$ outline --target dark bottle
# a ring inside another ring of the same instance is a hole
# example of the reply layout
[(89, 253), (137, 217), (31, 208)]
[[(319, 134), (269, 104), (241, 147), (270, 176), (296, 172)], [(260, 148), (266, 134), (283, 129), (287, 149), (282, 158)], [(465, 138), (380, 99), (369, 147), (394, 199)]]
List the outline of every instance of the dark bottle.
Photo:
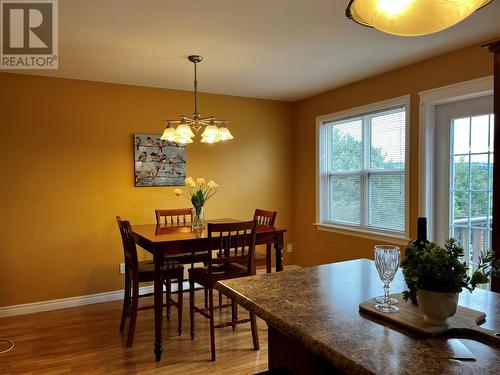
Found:
[[(427, 219), (424, 217), (419, 217), (417, 220), (417, 239), (411, 243), (419, 250), (423, 250), (429, 242), (427, 238)], [(410, 296), (411, 302), (416, 305), (418, 305), (416, 295), (417, 290), (416, 285), (409, 285)]]
[(424, 217), (419, 217), (417, 223), (417, 240), (412, 243), (420, 249), (426, 247), (424, 246), (430, 242), (427, 239), (427, 219)]

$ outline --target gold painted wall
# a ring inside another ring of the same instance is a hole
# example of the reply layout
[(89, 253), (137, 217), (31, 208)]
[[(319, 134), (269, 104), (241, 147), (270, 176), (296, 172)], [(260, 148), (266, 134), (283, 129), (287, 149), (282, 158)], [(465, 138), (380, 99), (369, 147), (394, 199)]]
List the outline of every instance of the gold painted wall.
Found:
[[(162, 129), (161, 120), (192, 112), (192, 96), (190, 92), (0, 73), (0, 168), (2, 175), (0, 187), (0, 306), (10, 305), (117, 290), (123, 287), (118, 265), (123, 257), (115, 216), (119, 215), (136, 223), (154, 223), (154, 209), (189, 206), (187, 201), (174, 196), (170, 187), (135, 188), (133, 184), (132, 133), (159, 133)], [(291, 103), (206, 94), (200, 96), (201, 114), (214, 114), (229, 121), (235, 140), (224, 144), (208, 145), (197, 143), (187, 146), (187, 174), (213, 179), (221, 185), (220, 191), (206, 206), (206, 217), (220, 217), (251, 218), (256, 207), (278, 210), (277, 224), (292, 229), (292, 198), (290, 186), (292, 175)], [(293, 237), (290, 231), (284, 239), (288, 241)]]
[(318, 116), (409, 94), (411, 94), (410, 145), (410, 235), (413, 239), (416, 235), (416, 223), (418, 212), (417, 190), (418, 182), (418, 123), (419, 101), (418, 92), (493, 74), (491, 53), (476, 45), (439, 56), (321, 94), (296, 103), (293, 109), (295, 130), (294, 147), (294, 187), (293, 191), (294, 229), (294, 239), (296, 243), (294, 258), (296, 263), (303, 266), (320, 264), (364, 257), (373, 258), (372, 249), (375, 244), (383, 241), (317, 230), (313, 225), (316, 217), (315, 198), (315, 120)]
[[(161, 132), (160, 120), (192, 112), (192, 96), (190, 92), (0, 73), (0, 169), (2, 176), (0, 187), (0, 306), (105, 292), (122, 288), (122, 276), (118, 274), (118, 265), (122, 260), (122, 251), (114, 216), (119, 215), (136, 223), (153, 223), (155, 207), (185, 207), (188, 203), (172, 195), (173, 188), (133, 188), (132, 133)], [(207, 206), (207, 217), (225, 217), (250, 218), (255, 207), (279, 210), (277, 224), (289, 228), (285, 242), (296, 242), (295, 253), (285, 255), (285, 263), (305, 266), (371, 256), (373, 244), (381, 241), (317, 230), (311, 225), (315, 220), (315, 117), (322, 115), (411, 93), (410, 196), (411, 236), (415, 235), (417, 211), (418, 92), (425, 90), (492, 74), (492, 59), (489, 53), (477, 45), (433, 58), (294, 103), (289, 103), (207, 94), (200, 95), (201, 113), (215, 114), (230, 120), (235, 140), (224, 144), (211, 145), (193, 144), (187, 148), (187, 174), (217, 180), (222, 189)]]

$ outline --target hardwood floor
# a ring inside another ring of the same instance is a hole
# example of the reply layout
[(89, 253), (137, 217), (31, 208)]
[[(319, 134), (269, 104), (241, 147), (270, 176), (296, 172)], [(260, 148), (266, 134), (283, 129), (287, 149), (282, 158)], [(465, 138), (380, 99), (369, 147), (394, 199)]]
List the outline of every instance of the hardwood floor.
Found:
[[(164, 341), (165, 349), (161, 363), (155, 363), (153, 352), (154, 323), (152, 310), (139, 311), (133, 348), (125, 348), (126, 334), (120, 335), (119, 328), (121, 301), (98, 304), (0, 319), (0, 336), (12, 339), (16, 346), (12, 351), (0, 355), (0, 375), (18, 374), (65, 374), (69, 373), (84, 374), (150, 374), (163, 373), (171, 375), (182, 374), (254, 374), (267, 369), (267, 328), (263, 320), (258, 320), (260, 351), (253, 351), (250, 324), (239, 325), (234, 332), (228, 327), (216, 330), (217, 362), (210, 362), (210, 348), (208, 320), (196, 315), (195, 322), (196, 335), (194, 340), (190, 339), (189, 328), (188, 296), (185, 292), (184, 307), (183, 332), (181, 336), (177, 336), (177, 312), (174, 308), (169, 322), (164, 322)], [(220, 313), (216, 313), (216, 317), (227, 321), (230, 314), (230, 309), (225, 309)], [(197, 304), (203, 305), (201, 292), (197, 292)], [(240, 306), (239, 317), (248, 316), (247, 312)], [(151, 304), (151, 300), (147, 298), (139, 303)]]

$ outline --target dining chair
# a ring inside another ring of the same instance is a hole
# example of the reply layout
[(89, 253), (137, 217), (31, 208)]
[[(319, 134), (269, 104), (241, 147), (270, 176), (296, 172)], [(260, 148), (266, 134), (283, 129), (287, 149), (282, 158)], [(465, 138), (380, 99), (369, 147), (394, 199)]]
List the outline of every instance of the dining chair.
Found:
[[(123, 306), (120, 325), (120, 333), (124, 330), (127, 317), (130, 317), (127, 341), (127, 348), (132, 346), (135, 330), (137, 315), (137, 310), (146, 310), (154, 308), (154, 306), (138, 306), (139, 298), (147, 297), (153, 295), (153, 293), (139, 294), (139, 283), (152, 282), (155, 280), (153, 261), (138, 261), (137, 250), (132, 230), (129, 221), (123, 220), (118, 216), (116, 218), (119, 228), (123, 244), (125, 265), (125, 282)], [(166, 287), (166, 302), (163, 306), (175, 305), (178, 310), (178, 334), (181, 335), (182, 331), (182, 319), (183, 299), (182, 288), (184, 268), (182, 264), (170, 260), (166, 260), (163, 269), (163, 282)], [(171, 299), (170, 286), (172, 280), (176, 280), (178, 284), (177, 301)]]
[[(234, 330), (237, 324), (250, 322), (254, 349), (259, 350), (257, 327), (255, 315), (251, 312), (249, 319), (242, 319), (238, 320), (236, 312), (236, 302), (232, 299), (232, 308), (231, 321), (215, 324), (214, 319), (214, 305), (213, 290), (217, 281), (255, 275), (255, 265), (254, 261), (256, 230), (255, 221), (223, 223), (208, 223), (208, 236), (210, 243), (210, 248), (217, 252), (217, 257), (207, 254), (207, 267), (198, 267), (189, 269), (190, 297), (190, 331), (192, 340), (195, 334), (194, 325), (195, 312), (209, 319), (210, 325), (211, 360), (215, 361), (216, 356), (215, 349), (215, 334), (214, 329), (228, 326), (232, 326)], [(195, 306), (194, 290), (193, 288), (196, 283), (208, 289), (209, 307), (203, 309)]]
[[(191, 225), (193, 216), (193, 208), (181, 208), (179, 209), (156, 209), (155, 212), (156, 221), (157, 225), (162, 225), (166, 227), (173, 226), (182, 226)], [(171, 255), (166, 255), (165, 258), (167, 259), (176, 261), (182, 264), (190, 264), (192, 269), (194, 267), (194, 263), (199, 263), (204, 262), (205, 266), (207, 253), (206, 251), (199, 252), (193, 251), (188, 253)], [(208, 307), (208, 297), (206, 289), (205, 292), (205, 306)], [(170, 315), (170, 308), (167, 306), (167, 319)]]
[[(275, 220), (277, 215), (277, 211), (268, 211), (260, 209), (256, 209), (254, 213), (254, 219), (257, 225), (264, 226), (274, 227)], [(255, 262), (256, 266), (266, 265), (266, 272), (270, 274), (272, 270), (271, 267), (271, 244), (266, 244), (266, 251), (265, 255), (260, 253), (256, 252)]]
[(155, 210), (156, 222), (158, 225), (162, 225), (162, 218), (163, 220), (163, 224), (168, 225), (185, 225), (192, 222), (192, 208), (182, 208), (180, 209), (159, 209)]
[[(159, 209), (155, 210), (156, 221), (157, 225), (164, 225), (165, 227), (172, 226), (182, 226), (191, 225), (192, 222), (193, 212), (192, 208), (182, 208), (180, 209)], [(166, 255), (167, 259), (175, 260), (183, 264), (190, 264), (192, 268), (196, 262), (205, 262), (207, 251), (199, 252), (194, 251), (182, 254)]]
[[(274, 225), (277, 214), (277, 211), (269, 211), (260, 209), (256, 209), (254, 213), (254, 219), (257, 225), (273, 227)], [(271, 259), (272, 251), (271, 244), (266, 244), (266, 253), (264, 254), (255, 251), (255, 266), (266, 266), (266, 272), (271, 274), (272, 270), (272, 263)], [(223, 304), (222, 295), (219, 291), (218, 298), (219, 296), (219, 310), (226, 306), (226, 304)]]

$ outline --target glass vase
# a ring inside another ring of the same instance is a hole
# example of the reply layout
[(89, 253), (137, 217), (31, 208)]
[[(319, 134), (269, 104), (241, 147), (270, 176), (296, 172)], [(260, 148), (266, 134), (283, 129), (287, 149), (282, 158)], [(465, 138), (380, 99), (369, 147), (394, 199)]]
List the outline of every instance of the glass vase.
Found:
[(202, 206), (200, 207), (194, 207), (194, 214), (192, 224), (192, 229), (195, 231), (200, 231), (206, 228), (206, 224), (204, 216), (204, 207)]

